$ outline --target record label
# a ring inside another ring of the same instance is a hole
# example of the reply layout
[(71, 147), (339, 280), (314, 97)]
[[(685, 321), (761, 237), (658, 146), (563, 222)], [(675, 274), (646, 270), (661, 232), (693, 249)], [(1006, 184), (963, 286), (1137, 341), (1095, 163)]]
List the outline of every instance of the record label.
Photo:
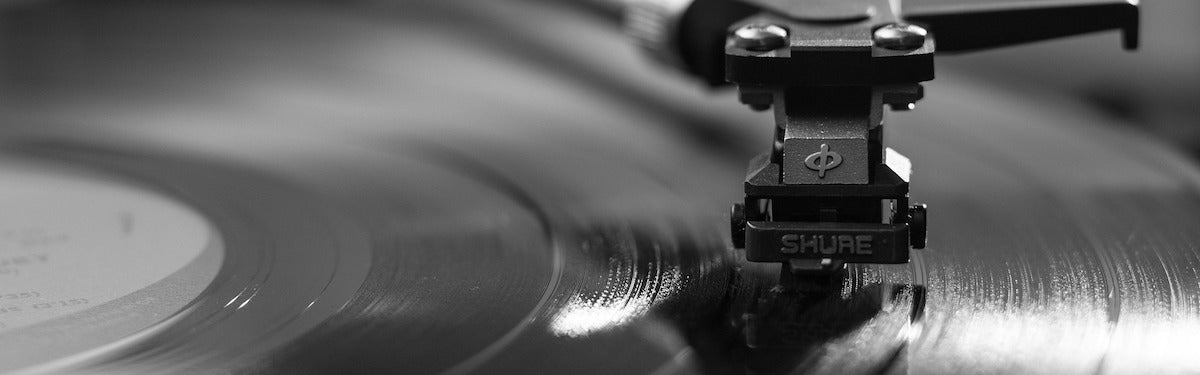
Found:
[[(23, 363), (31, 349), (40, 348), (40, 353), (56, 352), (62, 355), (76, 350), (92, 336), (104, 342), (133, 333), (170, 316), (199, 294), (207, 282), (163, 288), (154, 286), (186, 270), (188, 280), (212, 280), (220, 264), (219, 237), (200, 214), (161, 195), (104, 178), (48, 166), (0, 162), (0, 364)], [(123, 311), (122, 305), (139, 305), (136, 312)], [(204, 253), (210, 254), (198, 263)]]

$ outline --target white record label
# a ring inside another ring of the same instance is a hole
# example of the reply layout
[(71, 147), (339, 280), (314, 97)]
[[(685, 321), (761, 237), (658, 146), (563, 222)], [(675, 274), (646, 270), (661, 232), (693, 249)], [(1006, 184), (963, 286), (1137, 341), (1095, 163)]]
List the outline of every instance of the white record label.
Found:
[[(95, 347), (80, 347), (81, 343), (106, 344), (140, 331), (175, 314), (211, 281), (220, 265), (219, 238), (211, 225), (197, 212), (162, 195), (113, 180), (54, 166), (0, 162), (0, 364), (0, 369), (31, 359), (16, 355), (55, 353), (60, 357)], [(187, 283), (170, 283), (173, 287), (150, 287), (188, 268)], [(140, 298), (127, 298), (142, 291)], [(197, 270), (196, 263), (205, 263)]]

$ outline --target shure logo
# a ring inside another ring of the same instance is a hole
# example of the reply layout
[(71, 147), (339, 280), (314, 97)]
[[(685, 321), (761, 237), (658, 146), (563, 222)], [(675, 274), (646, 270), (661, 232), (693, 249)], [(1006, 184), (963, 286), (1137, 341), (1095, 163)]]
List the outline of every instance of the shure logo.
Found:
[(873, 254), (872, 250), (873, 236), (867, 235), (810, 235), (786, 234), (781, 237), (782, 246), (779, 250), (785, 254), (805, 253), (830, 255), (837, 254), (868, 255)]

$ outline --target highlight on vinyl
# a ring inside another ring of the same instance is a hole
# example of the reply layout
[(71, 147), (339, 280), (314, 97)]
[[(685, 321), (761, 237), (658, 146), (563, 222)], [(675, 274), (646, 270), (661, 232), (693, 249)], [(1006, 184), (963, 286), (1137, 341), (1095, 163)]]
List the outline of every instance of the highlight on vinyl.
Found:
[(1200, 132), (1199, 3), (1180, 0), (788, 0), (232, 1), (29, 0), (0, 2), (0, 374), (314, 374), (337, 373), (488, 374), (730, 373), (761, 374), (1149, 374), (1200, 373)]

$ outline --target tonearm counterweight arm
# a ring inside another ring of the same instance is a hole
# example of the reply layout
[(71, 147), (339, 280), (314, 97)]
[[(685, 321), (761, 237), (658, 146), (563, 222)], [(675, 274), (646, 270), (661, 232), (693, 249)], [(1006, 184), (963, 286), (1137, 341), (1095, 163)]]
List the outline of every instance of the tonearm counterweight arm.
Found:
[(934, 78), (934, 52), (968, 51), (1109, 29), (1123, 29), (1126, 49), (1137, 46), (1138, 10), (1135, 1), (1002, 2), (991, 5), (943, 5), (901, 4), (896, 0), (662, 0), (632, 2), (627, 11), (627, 27), (658, 58), (715, 84), (732, 83), (738, 86), (740, 101), (757, 110), (773, 110), (775, 119), (775, 138), (771, 150), (752, 160), (745, 184), (745, 200), (734, 205), (731, 229), (734, 246), (744, 249), (748, 261), (785, 263), (785, 273), (812, 275), (833, 272), (846, 263), (907, 263), (910, 248), (924, 248), (926, 235), (925, 205), (908, 203), (908, 173), (889, 168), (888, 158), (903, 158), (883, 145), (882, 106), (898, 110), (910, 110), (923, 95), (920, 83)]

